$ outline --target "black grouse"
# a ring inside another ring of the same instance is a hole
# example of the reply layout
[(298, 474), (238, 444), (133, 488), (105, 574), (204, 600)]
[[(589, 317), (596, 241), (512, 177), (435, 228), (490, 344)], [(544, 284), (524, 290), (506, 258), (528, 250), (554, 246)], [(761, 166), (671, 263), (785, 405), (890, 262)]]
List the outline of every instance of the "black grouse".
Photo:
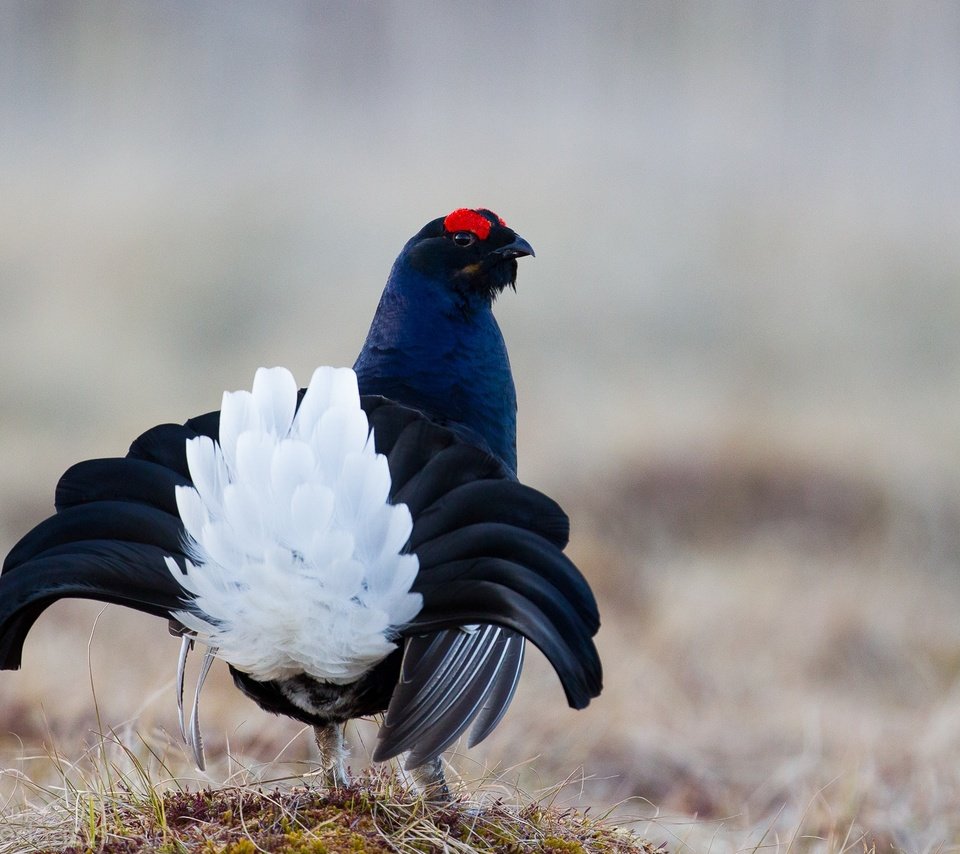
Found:
[[(525, 638), (538, 646), (556, 669), (570, 706), (582, 708), (601, 691), (601, 665), (592, 639), (600, 624), (596, 603), (586, 580), (565, 555), (569, 521), (557, 503), (516, 479), (516, 396), (504, 341), (491, 309), (502, 289), (515, 286), (518, 257), (534, 254), (531, 246), (488, 209), (461, 209), (427, 224), (406, 244), (393, 266), (366, 340), (353, 369), (318, 368), (305, 390), (282, 368), (258, 370), (251, 392), (225, 393), (221, 410), (149, 430), (134, 441), (125, 457), (84, 461), (66, 471), (55, 490), (56, 513), (25, 535), (7, 557), (0, 575), (0, 668), (17, 669), (26, 635), (41, 612), (57, 598), (78, 597), (116, 603), (167, 619), (181, 641), (177, 688), (181, 728), (203, 767), (196, 700), (214, 656), (227, 661), (237, 687), (264, 709), (314, 725), (324, 771), (330, 784), (344, 784), (342, 726), (351, 718), (386, 712), (373, 758), (378, 762), (408, 751), (407, 765), (441, 796), (446, 792), (439, 755), (470, 726), (471, 747), (493, 731), (513, 697), (523, 660)], [(184, 662), (194, 642), (207, 648), (188, 726), (182, 705)]]

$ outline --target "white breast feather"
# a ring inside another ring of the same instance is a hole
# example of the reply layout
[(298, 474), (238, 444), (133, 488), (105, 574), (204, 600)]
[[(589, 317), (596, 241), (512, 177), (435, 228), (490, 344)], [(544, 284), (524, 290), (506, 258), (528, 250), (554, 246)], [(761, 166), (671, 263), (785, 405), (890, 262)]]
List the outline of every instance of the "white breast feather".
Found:
[(187, 460), (194, 487), (177, 487), (176, 501), (188, 538), (189, 559), (185, 575), (170, 557), (166, 562), (173, 576), (193, 598), (193, 609), (174, 616), (233, 666), (259, 680), (283, 679), (303, 673), (334, 683), (352, 682), (395, 649), (395, 629), (412, 619), (422, 607), (422, 596), (409, 592), (418, 570), (417, 556), (399, 554), (413, 529), (407, 506), (387, 504), (391, 480), (385, 456), (377, 454), (352, 370), (322, 367), (316, 370), (298, 411), (296, 407), (297, 386), (290, 372), (282, 368), (257, 370), (252, 390), (224, 394), (218, 444), (204, 436), (187, 441)]

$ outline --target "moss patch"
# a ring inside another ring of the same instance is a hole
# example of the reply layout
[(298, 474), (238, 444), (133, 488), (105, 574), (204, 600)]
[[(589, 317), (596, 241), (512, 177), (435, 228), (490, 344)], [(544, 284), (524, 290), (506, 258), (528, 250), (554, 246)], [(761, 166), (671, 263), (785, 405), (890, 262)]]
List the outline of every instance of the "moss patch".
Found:
[(108, 808), (93, 811), (78, 833), (75, 846), (56, 850), (70, 854), (154, 852), (166, 854), (258, 854), (265, 851), (280, 854), (376, 854), (390, 852), (500, 852), (514, 854), (538, 852), (652, 854), (661, 851), (622, 831), (573, 811), (559, 811), (537, 804), (519, 808), (498, 803), (479, 809), (457, 802), (442, 808), (431, 807), (417, 794), (385, 774), (362, 779), (350, 787), (335, 791), (305, 787), (268, 790), (245, 788), (166, 793), (158, 796), (159, 808), (146, 809), (143, 799), (127, 803), (121, 798), (110, 799)]

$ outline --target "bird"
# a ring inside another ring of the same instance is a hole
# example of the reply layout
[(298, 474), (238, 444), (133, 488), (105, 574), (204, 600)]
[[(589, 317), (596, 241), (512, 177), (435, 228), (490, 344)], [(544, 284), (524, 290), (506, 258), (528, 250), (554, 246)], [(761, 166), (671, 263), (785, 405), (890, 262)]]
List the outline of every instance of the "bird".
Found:
[[(530, 244), (487, 208), (461, 208), (429, 222), (405, 243), (390, 272), (364, 343), (352, 368), (318, 367), (304, 389), (285, 368), (259, 368), (250, 390), (225, 392), (219, 410), (151, 428), (134, 440), (125, 456), (81, 461), (67, 470), (55, 488), (54, 513), (21, 537), (0, 569), (0, 669), (19, 669), (26, 636), (44, 609), (59, 598), (79, 597), (114, 603), (165, 619), (180, 641), (176, 685), (180, 730), (201, 770), (205, 762), (199, 719), (200, 690), (215, 658), (225, 661), (239, 690), (267, 711), (313, 726), (324, 780), (331, 786), (348, 785), (343, 727), (352, 718), (383, 715), (372, 759), (378, 763), (406, 754), (405, 765), (436, 800), (449, 800), (441, 755), (469, 729), (468, 747), (486, 739), (504, 716), (518, 684), (527, 640), (538, 647), (555, 669), (569, 705), (581, 710), (602, 691), (602, 667), (594, 640), (601, 620), (589, 582), (565, 554), (570, 520), (557, 502), (517, 479), (517, 399), (506, 345), (492, 309), (504, 289), (516, 289), (517, 259), (535, 254)], [(205, 649), (188, 722), (183, 708), (187, 654), (198, 644)]]

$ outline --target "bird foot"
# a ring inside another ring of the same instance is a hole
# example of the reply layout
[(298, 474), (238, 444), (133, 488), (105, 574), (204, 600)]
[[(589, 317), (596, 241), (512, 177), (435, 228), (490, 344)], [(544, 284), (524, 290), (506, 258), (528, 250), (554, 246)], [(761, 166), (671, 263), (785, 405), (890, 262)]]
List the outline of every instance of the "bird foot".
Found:
[(412, 769), (413, 776), (416, 782), (422, 790), (426, 801), (432, 805), (443, 806), (450, 804), (453, 798), (445, 779), (442, 758), (438, 756)]
[(346, 751), (344, 745), (343, 730), (340, 724), (330, 723), (323, 726), (314, 726), (315, 740), (320, 753), (320, 765), (324, 782), (329, 788), (342, 788), (348, 786), (350, 781), (345, 766)]

